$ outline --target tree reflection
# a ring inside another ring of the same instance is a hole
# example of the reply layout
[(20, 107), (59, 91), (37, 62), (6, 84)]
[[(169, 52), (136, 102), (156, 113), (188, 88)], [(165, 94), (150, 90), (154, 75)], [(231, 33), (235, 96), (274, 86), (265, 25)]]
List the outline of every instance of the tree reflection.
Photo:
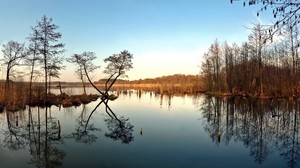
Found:
[(26, 145), (26, 134), (24, 131), (25, 128), (21, 125), (19, 125), (19, 114), (21, 114), (22, 113), (8, 112), (10, 111), (6, 112), (6, 120), (7, 128), (3, 135), (4, 135), (4, 147), (5, 147), (11, 150), (17, 150), (24, 149)]
[(61, 147), (61, 146), (66, 138), (71, 138), (80, 143), (91, 144), (97, 141), (98, 135), (95, 134), (101, 130), (96, 128), (95, 124), (90, 121), (93, 115), (100, 105), (104, 105), (105, 111), (108, 117), (109, 118), (104, 118), (104, 122), (107, 127), (107, 130), (104, 136), (112, 139), (121, 141), (123, 143), (127, 144), (134, 140), (133, 133), (133, 126), (129, 121), (129, 119), (122, 116), (118, 117), (108, 105), (109, 101), (108, 99), (102, 99), (92, 111), (88, 112), (86, 105), (82, 105), (82, 110), (76, 121), (76, 125), (74, 131), (70, 133), (62, 133), (62, 128), (61, 121), (54, 117), (52, 114), (51, 108), (47, 107), (46, 108), (34, 107), (36, 108), (28, 107), (22, 111), (14, 112), (4, 111), (6, 112), (0, 114), (0, 133), (1, 131), (0, 142), (1, 147), (5, 148), (12, 151), (21, 150), (27, 150), (30, 154), (30, 159), (28, 162), (31, 166), (40, 167), (63, 167), (63, 161), (66, 155), (65, 151)]
[(124, 118), (126, 117), (122, 116), (118, 118), (108, 105), (106, 100), (105, 104), (106, 106), (106, 113), (108, 114), (109, 118), (103, 120), (105, 121), (108, 128), (108, 132), (105, 133), (105, 136), (110, 138), (114, 140), (121, 140), (123, 144), (124, 143), (127, 144), (134, 140), (134, 138), (132, 134), (134, 126), (129, 122), (128, 123), (129, 118)]
[(282, 133), (279, 135), (279, 139), (278, 148), (280, 152), (280, 154), (287, 162), (290, 168), (291, 167), (296, 167), (298, 159), (299, 160), (300, 159), (299, 154), (300, 150), (299, 137), (299, 104), (293, 103), (294, 104), (289, 104), (285, 107), (287, 111), (282, 115), (282, 119), (280, 120)]
[[(76, 142), (80, 143), (91, 144), (97, 141), (97, 137), (94, 133), (95, 131), (99, 131), (101, 129), (96, 128), (93, 123), (89, 123), (91, 117), (89, 117), (87, 116), (86, 105), (82, 105), (82, 111), (78, 118), (76, 120), (77, 123), (74, 132), (67, 136), (69, 138), (74, 138)], [(98, 104), (91, 113), (91, 114), (97, 109), (100, 104)]]
[[(169, 94), (157, 93), (155, 93), (155, 98), (158, 99), (159, 99), (160, 104), (160, 108), (164, 107), (163, 106), (164, 101), (165, 102), (167, 106), (168, 110), (170, 110), (172, 106), (172, 101), (173, 95)], [(150, 96), (152, 96), (152, 94), (150, 91)]]
[(29, 163), (34, 165), (37, 167), (62, 167), (62, 165), (65, 154), (63, 150), (58, 148), (59, 144), (63, 143), (60, 133), (61, 133), (60, 121), (52, 117), (51, 114), (50, 108), (43, 109), (44, 114), (45, 116), (42, 121), (40, 108), (37, 108), (37, 115), (34, 115), (31, 108), (29, 106), (28, 113), (29, 117), (29, 121), (27, 125), (28, 129), (30, 146), (29, 144), (30, 152), (32, 157)]
[(77, 141), (75, 142), (91, 144), (97, 141), (97, 136), (95, 135), (95, 131), (99, 131), (101, 129), (96, 128), (93, 123), (90, 123), (90, 120), (95, 112), (101, 104), (105, 104), (105, 110), (109, 118), (104, 119), (108, 129), (108, 132), (105, 133), (105, 136), (110, 138), (114, 140), (121, 140), (123, 144), (124, 143), (127, 144), (131, 142), (134, 138), (132, 132), (133, 132), (133, 128), (134, 126), (129, 122), (129, 118), (126, 118), (122, 116), (121, 117), (117, 117), (116, 115), (109, 106), (108, 104), (109, 100), (107, 99), (102, 99), (90, 113), (88, 116), (86, 113), (86, 109), (84, 105), (82, 111), (79, 116), (76, 121), (77, 121), (76, 127), (74, 132), (67, 136), (69, 138), (73, 138)]
[(268, 159), (268, 155), (277, 150), (287, 163), (288, 167), (295, 167), (300, 158), (299, 129), (299, 114), (300, 106), (297, 102), (280, 100), (257, 100), (238, 98), (216, 98), (207, 96), (202, 102), (200, 110), (204, 119), (204, 130), (208, 133), (212, 140), (217, 145), (223, 144), (227, 145), (232, 141), (241, 141), (249, 150), (249, 155), (259, 164), (261, 164)]
[[(3, 121), (7, 127), (3, 133), (3, 139), (2, 143), (4, 147), (10, 150), (17, 150), (24, 149), (29, 151), (31, 156), (29, 163), (37, 167), (62, 167), (63, 160), (65, 155), (64, 151), (56, 147), (63, 142), (60, 135), (61, 130), (59, 121), (51, 116), (51, 111), (47, 108), (43, 109), (41, 113), (40, 108), (36, 108), (35, 107), (36, 111), (32, 112), (32, 108), (28, 107), (27, 111), (12, 112), (6, 111), (4, 115), (5, 115), (6, 120)], [(40, 117), (43, 113), (45, 117)]]

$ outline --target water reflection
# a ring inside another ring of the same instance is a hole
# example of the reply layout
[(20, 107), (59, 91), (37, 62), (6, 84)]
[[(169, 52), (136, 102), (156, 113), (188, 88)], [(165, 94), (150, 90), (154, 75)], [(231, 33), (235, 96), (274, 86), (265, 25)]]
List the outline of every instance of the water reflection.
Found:
[(75, 142), (89, 144), (96, 142), (98, 137), (97, 132), (101, 132), (100, 128), (96, 128), (95, 124), (90, 121), (97, 108), (102, 104), (104, 104), (108, 118), (104, 119), (108, 131), (105, 133), (105, 137), (108, 137), (114, 140), (119, 140), (123, 143), (129, 144), (134, 138), (132, 133), (134, 126), (129, 121), (129, 119), (124, 117), (125, 116), (117, 117), (117, 116), (108, 105), (108, 100), (101, 100), (99, 104), (89, 113), (86, 109), (86, 105), (82, 105), (82, 111), (76, 119), (75, 127), (71, 128), (72, 132), (62, 134), (62, 125), (60, 120), (52, 116), (51, 108), (38, 108), (40, 107), (33, 108), (29, 107), (25, 110), (17, 112), (13, 112), (5, 111), (0, 118), (0, 126), (1, 130), (0, 143), (0, 148), (7, 149), (11, 151), (15, 151), (22, 150), (29, 151), (30, 155), (30, 161), (26, 161), (29, 165), (37, 167), (63, 167), (63, 162), (66, 155), (63, 146), (65, 140), (70, 140), (74, 138)]
[(200, 109), (204, 120), (204, 129), (209, 135), (211, 139), (217, 146), (222, 144), (227, 145), (231, 142), (235, 142), (239, 141), (243, 143), (245, 147), (249, 149), (249, 154), (258, 164), (262, 164), (268, 157), (271, 153), (278, 152), (282, 158), (283, 157), (289, 167), (295, 167), (300, 158), (299, 123), (299, 110), (300, 108), (299, 103), (293, 101), (279, 100), (263, 100), (263, 101), (238, 98), (228, 98), (224, 99), (209, 97), (210, 96), (204, 98)]
[(2, 121), (2, 126), (6, 125), (8, 128), (2, 127), (4, 130), (2, 134), (4, 136), (1, 144), (5, 148), (12, 150), (29, 150), (31, 157), (29, 164), (35, 165), (37, 167), (61, 167), (65, 155), (64, 151), (56, 147), (56, 144), (64, 143), (60, 135), (60, 130), (59, 121), (51, 116), (51, 112), (48, 108), (44, 109), (44, 113), (45, 117), (41, 117), (40, 108), (36, 108), (37, 111), (32, 112), (32, 108), (28, 108), (27, 114), (25, 111), (13, 112), (6, 111), (6, 121)]
[(81, 113), (76, 120), (77, 122), (75, 129), (75, 131), (65, 137), (69, 138), (73, 138), (77, 141), (75, 142), (90, 144), (96, 142), (97, 138), (96, 132), (101, 130), (98, 128), (96, 128), (94, 124), (90, 122), (91, 117), (101, 104), (105, 104), (105, 110), (108, 117), (104, 119), (104, 121), (109, 131), (105, 133), (105, 136), (110, 138), (114, 140), (121, 140), (123, 144), (124, 143), (127, 144), (134, 140), (133, 134), (132, 134), (134, 126), (129, 122), (129, 118), (125, 118), (124, 116), (117, 117), (117, 116), (109, 106), (108, 103), (109, 100), (101, 100), (89, 114), (88, 116), (87, 114), (85, 105), (82, 106), (82, 111)]
[(134, 126), (129, 122), (128, 123), (129, 118), (124, 118), (126, 117), (122, 116), (118, 118), (109, 106), (108, 107), (107, 101), (103, 103), (105, 103), (106, 113), (108, 114), (109, 118), (104, 119), (105, 122), (108, 128), (108, 132), (105, 133), (105, 136), (110, 138), (114, 140), (121, 140), (123, 144), (124, 143), (127, 144), (134, 140), (134, 138), (132, 134)]
[[(77, 122), (75, 128), (74, 132), (73, 132), (65, 137), (70, 138), (76, 139), (74, 140), (79, 143), (91, 144), (95, 142), (96, 142), (97, 138), (98, 138), (96, 135), (96, 131), (100, 131), (100, 128), (96, 128), (93, 123), (89, 123), (90, 118), (88, 114), (87, 116), (86, 105), (82, 105), (82, 110), (79, 116), (77, 117), (76, 122)], [(97, 105), (96, 107), (91, 113), (98, 107)]]
[[(29, 163), (28, 167), (68, 167), (85, 166), (89, 164), (93, 167), (148, 167), (220, 167), (229, 162), (235, 167), (245, 162), (248, 167), (299, 167), (300, 154), (299, 135), (299, 103), (293, 101), (277, 100), (266, 100), (262, 101), (238, 98), (217, 98), (201, 96), (183, 96), (185, 97), (163, 95), (152, 92), (147, 93), (139, 91), (135, 92), (129, 91), (119, 94), (119, 98), (114, 102), (103, 100), (74, 108), (67, 108), (61, 111), (57, 107), (47, 108), (28, 108), (22, 111), (0, 113), (0, 157), (2, 167), (27, 167), (16, 163), (25, 156), (23, 163)], [(16, 156), (10, 159), (10, 163), (2, 163), (7, 156)], [(135, 133), (132, 121), (138, 129)], [(241, 162), (239, 156), (245, 156)], [(201, 114), (194, 112), (200, 109)], [(199, 120), (204, 123), (199, 125)], [(217, 161), (213, 163), (212, 158)], [(129, 145), (121, 145), (133, 143)]]

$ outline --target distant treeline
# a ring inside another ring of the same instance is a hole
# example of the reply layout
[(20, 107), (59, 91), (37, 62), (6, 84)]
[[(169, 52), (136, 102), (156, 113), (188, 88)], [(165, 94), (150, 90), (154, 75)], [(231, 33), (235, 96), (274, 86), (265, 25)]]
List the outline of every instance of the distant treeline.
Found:
[[(130, 81), (128, 80), (119, 80), (115, 83), (114, 88), (122, 88), (127, 89), (125, 88), (140, 89), (150, 91), (152, 91), (163, 94), (171, 94), (188, 93), (192, 94), (194, 93), (198, 93), (203, 91), (202, 83), (201, 79), (199, 75), (192, 75), (176, 74), (174, 75), (165, 76), (154, 78), (150, 78), (135, 80)], [(98, 87), (104, 86), (107, 79), (102, 79), (97, 82), (96, 83)]]
[(236, 44), (229, 45), (225, 41), (222, 45), (216, 40), (209, 48), (207, 53), (204, 54), (204, 60), (202, 66), (202, 75), (204, 84), (204, 88), (206, 92), (222, 94), (226, 93), (227, 94), (258, 97), (299, 98), (300, 94), (300, 65), (298, 40), (298, 31), (292, 27), (288, 30), (282, 31), (281, 39), (275, 40), (271, 43), (265, 42), (267, 32), (265, 30), (260, 24), (254, 26), (247, 42), (242, 43), (240, 46)]

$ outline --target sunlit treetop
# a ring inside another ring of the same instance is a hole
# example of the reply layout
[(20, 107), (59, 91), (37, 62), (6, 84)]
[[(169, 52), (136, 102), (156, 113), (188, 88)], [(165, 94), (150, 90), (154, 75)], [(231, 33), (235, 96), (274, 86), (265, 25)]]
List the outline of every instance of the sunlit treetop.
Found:
[[(257, 16), (260, 16), (260, 14), (266, 11), (272, 11), (273, 18), (275, 19), (275, 23), (272, 25), (268, 26), (265, 30), (268, 35), (268, 37), (272, 42), (272, 37), (277, 33), (281, 34), (281, 29), (285, 28), (292, 29), (290, 30), (295, 29), (300, 22), (300, 1), (296, 0), (245, 0), (241, 2), (243, 2), (243, 6), (255, 6), (253, 5), (261, 6), (259, 10), (257, 12)], [(241, 1), (239, 0), (230, 0), (231, 4), (234, 1)]]
[(118, 54), (112, 54), (114, 55), (107, 57), (109, 58), (104, 59), (104, 62), (108, 64), (107, 65), (104, 71), (104, 73), (112, 75), (118, 74), (119, 75), (125, 76), (126, 71), (129, 71), (132, 67), (132, 63), (133, 55), (126, 50), (125, 50)]

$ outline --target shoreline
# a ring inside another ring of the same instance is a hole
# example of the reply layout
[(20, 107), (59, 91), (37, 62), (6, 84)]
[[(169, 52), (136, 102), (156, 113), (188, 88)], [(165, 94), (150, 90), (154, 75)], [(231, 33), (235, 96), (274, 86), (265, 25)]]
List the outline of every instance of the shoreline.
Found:
[(97, 99), (101, 97), (101, 96), (97, 94), (93, 94), (85, 95), (84, 94), (80, 95), (70, 95), (64, 94), (66, 93), (56, 95), (49, 93), (51, 94), (47, 94), (47, 100), (44, 93), (44, 95), (33, 96), (31, 100), (28, 98), (22, 100), (24, 101), (19, 101), (11, 103), (7, 103), (1, 102), (0, 105), (0, 112), (3, 112), (4, 110), (13, 112), (18, 111), (19, 111), (26, 108), (26, 106), (35, 107), (51, 107), (52, 105), (57, 106), (68, 107), (75, 106), (79, 106), (82, 104), (87, 104), (93, 101), (99, 100)]

